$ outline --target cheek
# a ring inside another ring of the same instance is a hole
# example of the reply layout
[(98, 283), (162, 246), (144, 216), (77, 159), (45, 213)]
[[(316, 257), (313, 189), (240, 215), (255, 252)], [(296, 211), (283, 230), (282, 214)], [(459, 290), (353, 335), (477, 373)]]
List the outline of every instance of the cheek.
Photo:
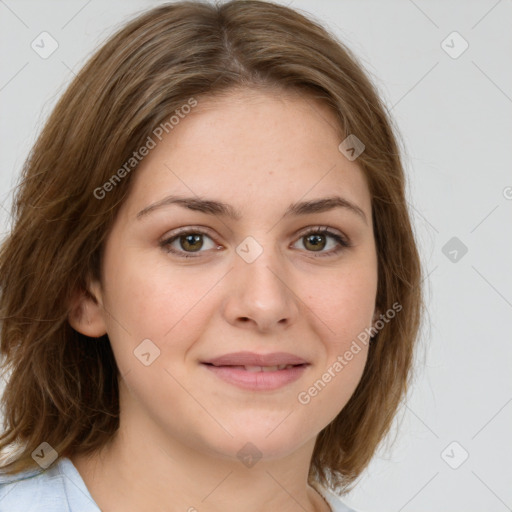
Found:
[(311, 287), (307, 290), (308, 306), (316, 315), (321, 331), (321, 338), (330, 344), (339, 345), (340, 350), (365, 329), (371, 325), (374, 312), (377, 289), (377, 271), (373, 265), (369, 264), (340, 270), (336, 275), (332, 274), (322, 280), (316, 280), (316, 286)]
[(201, 324), (190, 320), (198, 315), (196, 310), (201, 309), (201, 302), (219, 279), (215, 273), (195, 272), (189, 268), (185, 271), (166, 263), (164, 258), (159, 257), (158, 261), (151, 261), (142, 254), (123, 259), (114, 254), (109, 266), (116, 269), (109, 274), (108, 287), (108, 301), (112, 311), (117, 315), (119, 322), (126, 324), (126, 329), (134, 339), (151, 338), (159, 345), (164, 344), (177, 332), (185, 328), (189, 329), (193, 325)]
[(353, 394), (362, 376), (367, 357), (368, 347), (361, 346), (358, 353), (351, 353), (350, 360), (345, 359), (344, 352), (334, 354), (329, 363), (317, 373), (308, 385), (297, 394), (297, 407), (301, 410), (302, 420), (306, 428), (318, 432), (336, 418), (346, 405)]
[(316, 326), (318, 338), (322, 341), (323, 348), (319, 363), (314, 373), (296, 397), (304, 413), (303, 419), (310, 427), (327, 424), (339, 414), (354, 392), (362, 376), (368, 355), (368, 339), (361, 338), (361, 333), (366, 334), (365, 330), (371, 326), (374, 312), (377, 289), (377, 269), (372, 258), (368, 256), (368, 262), (341, 269), (335, 275), (331, 274), (328, 279), (315, 278), (316, 286), (309, 287), (305, 294), (312, 324)]

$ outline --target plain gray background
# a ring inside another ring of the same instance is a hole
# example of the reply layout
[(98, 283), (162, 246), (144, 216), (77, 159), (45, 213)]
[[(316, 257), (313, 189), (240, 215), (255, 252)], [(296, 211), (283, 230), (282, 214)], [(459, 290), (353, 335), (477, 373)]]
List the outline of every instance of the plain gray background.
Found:
[[(292, 0), (281, 3), (304, 10), (333, 31), (354, 51), (375, 81), (398, 126), (406, 148), (409, 200), (426, 272), (428, 315), (420, 344), (414, 386), (394, 431), (397, 440), (388, 450), (384, 444), (354, 490), (344, 500), (362, 512), (383, 512), (448, 510), (452, 512), (500, 512), (512, 509), (512, 380), (510, 376), (512, 357), (512, 279), (510, 269), (512, 258), (511, 216), (512, 202), (512, 68), (510, 64), (512, 45), (512, 4), (511, 0), (449, 1)], [(163, 3), (156, 1), (47, 1), (0, 0), (0, 37), (2, 64), (0, 71), (0, 217), (4, 234), (8, 228), (12, 189), (35, 137), (60, 94), (88, 57), (114, 30), (140, 10)], [(58, 42), (58, 49), (46, 59), (41, 58), (30, 45), (45, 30)]]

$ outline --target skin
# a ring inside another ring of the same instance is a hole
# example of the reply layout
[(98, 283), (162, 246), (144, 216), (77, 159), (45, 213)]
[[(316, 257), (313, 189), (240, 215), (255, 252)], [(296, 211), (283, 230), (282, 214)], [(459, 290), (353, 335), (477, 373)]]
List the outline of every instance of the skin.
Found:
[[(371, 198), (363, 170), (337, 150), (341, 140), (333, 113), (316, 100), (299, 95), (241, 89), (219, 98), (200, 98), (198, 106), (153, 149), (136, 170), (132, 190), (122, 206), (105, 246), (101, 282), (89, 283), (98, 304), (84, 296), (78, 296), (70, 323), (79, 332), (94, 337), (108, 334), (120, 372), (120, 428), (112, 443), (91, 456), (71, 457), (100, 509), (108, 511), (224, 511), (329, 511), (328, 505), (306, 481), (317, 434), (341, 412), (360, 380), (367, 357), (366, 346), (305, 406), (296, 399), (300, 392), (308, 389), (376, 318), (377, 258), (372, 224)], [(241, 389), (223, 381), (199, 364), (206, 359), (242, 350), (264, 353), (282, 351), (299, 355), (311, 363), (298, 380), (275, 391), (255, 392)], [(137, 220), (137, 212), (170, 194), (206, 197), (229, 203), (243, 215), (236, 221), (170, 204)], [(364, 212), (367, 221), (345, 207), (304, 215), (282, 216), (291, 203), (334, 196), (347, 198)], [(171, 244), (174, 249), (197, 257), (183, 258), (158, 245), (186, 226), (207, 228), (199, 253), (177, 239)], [(326, 235), (317, 251), (308, 241), (308, 229), (325, 226), (349, 239), (352, 246), (334, 254), (338, 242)], [(147, 367), (133, 353), (143, 339), (151, 339), (161, 354)], [(248, 264), (235, 250), (250, 235), (264, 250), (256, 260)], [(236, 453), (249, 441), (262, 453), (262, 458), (250, 468), (241, 463)]]

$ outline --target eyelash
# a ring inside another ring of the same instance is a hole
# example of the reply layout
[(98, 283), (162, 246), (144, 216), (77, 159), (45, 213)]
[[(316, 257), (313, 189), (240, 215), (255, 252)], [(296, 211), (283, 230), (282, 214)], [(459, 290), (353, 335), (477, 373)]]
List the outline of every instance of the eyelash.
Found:
[[(325, 227), (317, 227), (306, 232), (299, 237), (299, 239), (316, 234), (327, 235), (331, 237), (339, 243), (338, 247), (326, 252), (319, 252), (316, 257), (322, 257), (333, 256), (347, 248), (351, 247), (351, 244), (343, 237), (337, 233), (332, 231)], [(197, 256), (192, 253), (188, 253), (184, 251), (177, 251), (169, 246), (176, 240), (185, 235), (195, 234), (198, 235), (203, 235), (212, 238), (209, 234), (200, 229), (194, 229), (186, 228), (170, 237), (161, 241), (160, 245), (166, 252), (171, 253), (183, 258), (197, 258), (202, 251), (197, 251)], [(306, 251), (314, 253), (317, 251)]]

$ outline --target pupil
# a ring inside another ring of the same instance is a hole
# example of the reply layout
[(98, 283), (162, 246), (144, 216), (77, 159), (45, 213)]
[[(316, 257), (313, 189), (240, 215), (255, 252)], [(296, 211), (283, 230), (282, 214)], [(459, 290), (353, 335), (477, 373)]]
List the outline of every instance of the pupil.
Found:
[(323, 237), (323, 235), (317, 235), (311, 235), (307, 237), (308, 242), (315, 248), (318, 249), (318, 248), (322, 249), (324, 244)]
[[(185, 244), (182, 243), (182, 248), (184, 249), (188, 249), (192, 251), (196, 251), (200, 249), (202, 247), (201, 238), (202, 235), (196, 234), (192, 234), (194, 235), (188, 235), (181, 237), (183, 242), (183, 240), (185, 240)], [(196, 247), (194, 247), (194, 246), (196, 243), (200, 244)], [(185, 247), (188, 245), (190, 247)]]

